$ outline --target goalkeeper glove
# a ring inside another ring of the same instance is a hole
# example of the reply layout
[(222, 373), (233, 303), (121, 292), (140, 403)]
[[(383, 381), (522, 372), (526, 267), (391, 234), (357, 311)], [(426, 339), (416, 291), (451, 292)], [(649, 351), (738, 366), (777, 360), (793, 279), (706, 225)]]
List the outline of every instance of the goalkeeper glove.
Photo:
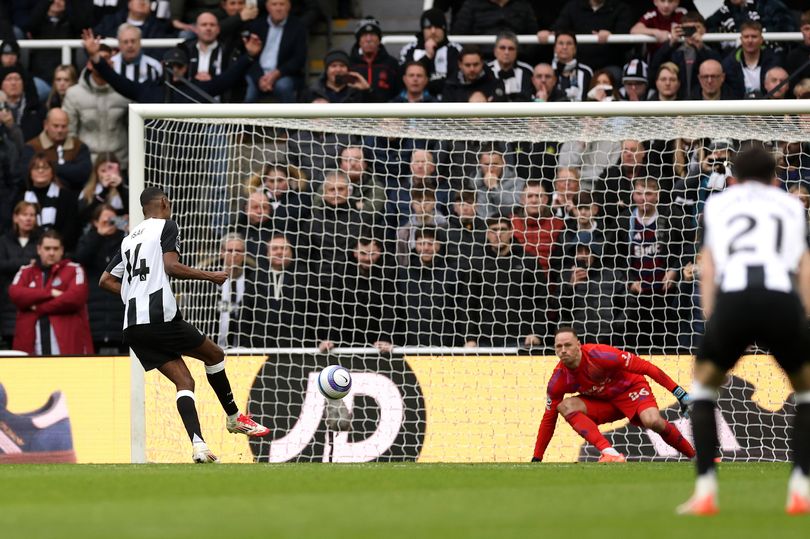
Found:
[(692, 402), (691, 398), (687, 391), (680, 386), (677, 386), (672, 392), (678, 401), (679, 402), (681, 415), (686, 418), (689, 418), (689, 407)]

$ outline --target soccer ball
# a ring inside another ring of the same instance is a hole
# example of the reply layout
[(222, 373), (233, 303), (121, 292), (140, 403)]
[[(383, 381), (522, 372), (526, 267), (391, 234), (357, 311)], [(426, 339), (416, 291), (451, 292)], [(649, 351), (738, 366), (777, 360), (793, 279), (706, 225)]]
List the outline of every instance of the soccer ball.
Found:
[(352, 382), (351, 376), (348, 370), (339, 365), (331, 365), (322, 370), (319, 374), (318, 379), (318, 387), (323, 396), (329, 399), (341, 399), (346, 396), (351, 388)]

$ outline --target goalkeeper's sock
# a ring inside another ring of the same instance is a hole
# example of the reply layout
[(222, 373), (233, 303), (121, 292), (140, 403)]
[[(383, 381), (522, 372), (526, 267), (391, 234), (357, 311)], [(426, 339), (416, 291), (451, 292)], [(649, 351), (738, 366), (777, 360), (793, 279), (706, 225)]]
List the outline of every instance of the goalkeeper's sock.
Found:
[(204, 442), (201, 433), (201, 429), (195, 403), (196, 401), (194, 393), (188, 390), (182, 390), (177, 392), (176, 399), (176, 405), (189, 437), (193, 444), (196, 443)]
[(214, 365), (206, 365), (205, 368), (207, 380), (217, 396), (225, 412), (228, 416), (232, 416), (238, 413), (238, 408), (234, 401), (230, 384), (225, 371), (225, 359), (221, 362)]
[(805, 391), (794, 395), (794, 399), (796, 403), (796, 410), (792, 438), (794, 467), (800, 470), (805, 477), (810, 476), (810, 391)]
[(695, 456), (695, 449), (676, 427), (671, 423), (665, 421), (666, 425), (665, 430), (659, 434), (666, 443), (677, 450), (690, 459)]
[(697, 471), (700, 477), (715, 469), (715, 463), (714, 461), (718, 445), (716, 427), (716, 421), (714, 413), (715, 404), (714, 400), (694, 400), (691, 418), (694, 439), (697, 458), (696, 457)]
[(611, 446), (610, 442), (601, 434), (596, 423), (585, 414), (581, 412), (573, 412), (563, 417), (578, 434), (601, 451), (603, 451)]

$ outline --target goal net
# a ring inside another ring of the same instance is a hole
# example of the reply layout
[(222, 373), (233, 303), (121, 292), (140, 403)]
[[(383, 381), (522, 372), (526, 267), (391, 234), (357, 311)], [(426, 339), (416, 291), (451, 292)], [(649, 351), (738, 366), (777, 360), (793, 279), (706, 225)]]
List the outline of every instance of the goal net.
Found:
[[(198, 362), (191, 360), (204, 434), (214, 452), (231, 462), (335, 461), (528, 462), (545, 405), (545, 386), (554, 367), (553, 332), (560, 326), (574, 326), (583, 342), (610, 344), (646, 356), (686, 387), (691, 381), (691, 354), (703, 331), (697, 258), (702, 210), (707, 198), (726, 187), (734, 153), (753, 140), (767, 145), (777, 158), (781, 183), (810, 207), (810, 101), (782, 104), (773, 102), (560, 104), (377, 106), (132, 106), (132, 208), (143, 186), (160, 185), (169, 195), (181, 233), (183, 261), (191, 266), (232, 272), (224, 287), (191, 281), (174, 283), (183, 316), (228, 350), (228, 371), (239, 405), (273, 430), (266, 439), (248, 442), (225, 433), (223, 414)], [(792, 406), (789, 384), (764, 351), (756, 348), (738, 365), (723, 390), (718, 413), (722, 448), (727, 460), (787, 460)], [(188, 441), (174, 410), (174, 388), (154, 372), (145, 376), (145, 459), (153, 461), (188, 461)], [(655, 434), (621, 421), (601, 426), (617, 449), (632, 459), (682, 459)], [(339, 405), (323, 399), (314, 380), (318, 370), (335, 362), (350, 368), (354, 381), (351, 393)], [(593, 460), (598, 455), (560, 419), (545, 461)], [(690, 437), (688, 421), (680, 420), (674, 398), (657, 385), (654, 390), (663, 415)]]

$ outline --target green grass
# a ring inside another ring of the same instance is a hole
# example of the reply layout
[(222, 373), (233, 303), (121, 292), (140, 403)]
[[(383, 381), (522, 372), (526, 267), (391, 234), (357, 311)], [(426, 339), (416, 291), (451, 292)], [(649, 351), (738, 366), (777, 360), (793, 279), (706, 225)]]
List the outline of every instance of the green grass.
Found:
[(624, 465), (438, 465), (410, 464), (326, 465), (313, 464), (196, 466), (192, 465), (21, 465), (0, 467), (0, 537), (4, 539), (57, 537), (90, 539), (207, 538), (445, 538), (456, 537), (609, 539), (613, 537), (656, 539), (810, 537), (810, 517), (786, 517), (783, 511), (788, 466), (776, 464), (723, 464), (721, 471), (721, 514), (711, 518), (676, 517), (672, 510), (692, 492), (693, 467), (686, 464), (631, 463)]

